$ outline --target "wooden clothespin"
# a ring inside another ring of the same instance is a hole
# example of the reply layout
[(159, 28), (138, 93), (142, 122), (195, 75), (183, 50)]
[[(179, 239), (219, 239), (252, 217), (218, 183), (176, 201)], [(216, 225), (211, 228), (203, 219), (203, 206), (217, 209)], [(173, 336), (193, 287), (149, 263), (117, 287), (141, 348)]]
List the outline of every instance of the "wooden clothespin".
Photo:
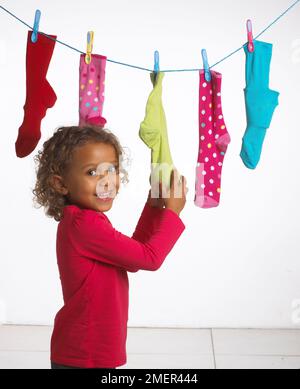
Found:
[(91, 56), (93, 48), (94, 37), (94, 33), (93, 31), (89, 31), (87, 35), (87, 47), (85, 59), (86, 64), (90, 65), (92, 57)]

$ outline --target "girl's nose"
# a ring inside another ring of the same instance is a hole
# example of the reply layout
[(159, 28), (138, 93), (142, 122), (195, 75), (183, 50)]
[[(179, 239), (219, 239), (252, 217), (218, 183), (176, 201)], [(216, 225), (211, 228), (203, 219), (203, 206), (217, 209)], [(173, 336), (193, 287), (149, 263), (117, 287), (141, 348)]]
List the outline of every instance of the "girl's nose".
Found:
[(98, 181), (97, 184), (97, 189), (101, 189), (102, 188), (106, 190), (113, 190), (117, 185), (116, 179), (115, 175), (109, 174), (110, 173), (105, 173), (105, 174), (100, 176)]

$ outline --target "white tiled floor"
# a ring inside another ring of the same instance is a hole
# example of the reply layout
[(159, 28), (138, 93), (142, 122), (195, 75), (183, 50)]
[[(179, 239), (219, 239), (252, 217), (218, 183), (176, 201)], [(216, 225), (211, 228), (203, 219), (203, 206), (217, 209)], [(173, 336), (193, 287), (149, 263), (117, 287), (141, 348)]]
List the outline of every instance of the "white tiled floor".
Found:
[[(259, 330), (225, 329), (158, 329), (128, 328), (127, 352), (128, 362), (122, 369), (137, 368), (155, 368), (228, 369), (300, 369), (300, 330)], [(49, 344), (52, 331), (52, 327), (42, 326), (0, 326), (0, 369), (14, 369), (18, 368), (25, 369), (50, 369), (49, 354)]]

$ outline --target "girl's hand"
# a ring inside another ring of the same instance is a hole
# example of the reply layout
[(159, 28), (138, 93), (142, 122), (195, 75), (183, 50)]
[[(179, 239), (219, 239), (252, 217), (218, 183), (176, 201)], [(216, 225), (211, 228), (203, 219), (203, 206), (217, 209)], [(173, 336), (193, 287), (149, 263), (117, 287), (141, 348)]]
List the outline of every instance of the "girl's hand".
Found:
[[(164, 199), (160, 198), (156, 198), (151, 196), (151, 193), (152, 189), (150, 189), (149, 192), (148, 196), (147, 203), (152, 207), (163, 209), (165, 205)], [(161, 192), (161, 182), (160, 184), (160, 194)]]
[[(160, 181), (159, 186), (159, 198), (153, 197), (152, 198), (151, 193), (152, 189), (149, 190), (148, 199), (147, 198), (147, 203), (152, 207), (163, 209), (165, 205), (164, 199), (162, 197), (162, 184)], [(151, 186), (151, 174), (149, 180)]]
[(165, 207), (172, 210), (179, 215), (185, 206), (186, 202), (186, 197), (188, 190), (186, 183), (186, 178), (180, 175), (177, 169), (173, 169), (171, 176), (171, 184), (169, 192), (166, 198), (164, 199)]

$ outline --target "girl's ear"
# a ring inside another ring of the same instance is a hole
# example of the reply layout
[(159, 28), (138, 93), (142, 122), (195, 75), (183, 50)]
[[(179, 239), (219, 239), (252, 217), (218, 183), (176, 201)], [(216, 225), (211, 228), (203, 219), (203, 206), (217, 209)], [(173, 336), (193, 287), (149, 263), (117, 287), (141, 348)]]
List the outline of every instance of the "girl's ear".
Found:
[(52, 177), (50, 179), (50, 183), (53, 189), (57, 192), (63, 195), (67, 195), (68, 194), (68, 190), (65, 186), (63, 182), (63, 178), (61, 176), (57, 175), (52, 175)]

